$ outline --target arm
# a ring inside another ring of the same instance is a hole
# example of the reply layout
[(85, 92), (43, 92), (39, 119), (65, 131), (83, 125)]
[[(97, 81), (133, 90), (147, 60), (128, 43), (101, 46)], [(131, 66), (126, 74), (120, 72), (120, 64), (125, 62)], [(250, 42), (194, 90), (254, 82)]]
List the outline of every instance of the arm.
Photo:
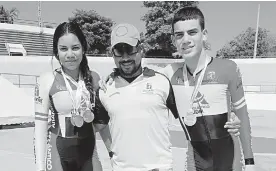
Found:
[(110, 156), (111, 152), (111, 145), (112, 141), (110, 132), (108, 124), (109, 120), (110, 119), (107, 111), (102, 104), (100, 96), (100, 92), (98, 90), (97, 92), (96, 102), (95, 113), (95, 118), (93, 122), (95, 126), (96, 131), (98, 131), (99, 132), (106, 147), (109, 153)]
[[(96, 142), (94, 149), (93, 155), (92, 158), (92, 162), (93, 170), (98, 171), (102, 171), (103, 169), (102, 170), (102, 165), (100, 161), (97, 149), (97, 144)], [(96, 132), (93, 125), (94, 136), (95, 134), (96, 136)]]
[(107, 90), (107, 85), (111, 85), (113, 83), (115, 75), (115, 70), (117, 69), (114, 69), (114, 72), (110, 73), (107, 77), (103, 78), (103, 76), (100, 80), (99, 78), (98, 85), (99, 83), (99, 88), (103, 90), (105, 93)]
[(234, 112), (241, 121), (240, 136), (241, 141), (244, 154), (245, 162), (247, 164), (254, 164), (252, 145), (251, 138), (252, 140), (251, 133), (251, 129), (246, 102), (245, 99), (243, 87), (241, 75), (238, 67), (236, 63), (232, 63), (234, 64), (231, 77), (229, 84), (229, 89), (231, 97), (231, 101), (233, 105), (233, 110)]
[(187, 139), (187, 140), (191, 140), (190, 136), (189, 135), (188, 131), (185, 125), (184, 123), (183, 125), (182, 118), (180, 118), (180, 116), (178, 112), (176, 103), (173, 89), (170, 81), (168, 79), (169, 87), (168, 94), (166, 102), (166, 105), (168, 108), (172, 113), (175, 119), (179, 119), (179, 120), (184, 132)]
[(48, 76), (46, 75), (42, 75), (39, 79), (38, 83), (35, 88), (35, 130), (34, 134), (35, 142), (35, 149), (36, 165), (36, 169), (39, 170), (45, 170), (46, 162), (46, 150), (47, 134), (48, 124), (49, 104), (49, 94), (50, 86), (49, 82), (51, 82)]
[(94, 90), (96, 90), (95, 104), (94, 113), (95, 117), (93, 122), (94, 124), (95, 131), (98, 132), (103, 129), (105, 128), (109, 121), (109, 117), (108, 113), (102, 104), (100, 97), (100, 92), (99, 87), (100, 89), (99, 81), (101, 81), (98, 73), (94, 71), (91, 71), (91, 74), (93, 78), (93, 86)]
[(110, 132), (109, 125), (106, 125), (105, 128), (101, 129), (99, 132), (99, 133), (101, 136), (104, 143), (106, 147), (108, 152), (109, 152), (109, 156), (112, 157), (111, 145), (112, 141)]

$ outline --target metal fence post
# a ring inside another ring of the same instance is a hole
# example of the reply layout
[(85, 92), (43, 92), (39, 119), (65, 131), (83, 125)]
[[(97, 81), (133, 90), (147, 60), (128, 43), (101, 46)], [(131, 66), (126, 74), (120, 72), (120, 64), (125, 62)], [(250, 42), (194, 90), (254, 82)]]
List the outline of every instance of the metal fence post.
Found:
[(18, 75), (19, 81), (19, 89), (20, 87), (20, 75)]

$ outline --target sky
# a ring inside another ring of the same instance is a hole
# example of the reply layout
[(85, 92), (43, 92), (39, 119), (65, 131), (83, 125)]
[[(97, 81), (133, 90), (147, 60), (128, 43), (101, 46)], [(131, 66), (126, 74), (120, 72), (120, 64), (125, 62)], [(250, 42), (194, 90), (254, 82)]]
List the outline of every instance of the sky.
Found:
[[(218, 50), (240, 33), (250, 27), (256, 28), (258, 4), (261, 4), (259, 26), (268, 29), (272, 34), (276, 34), (276, 23), (273, 19), (276, 14), (276, 1), (224, 1), (199, 1), (199, 7), (202, 11), (205, 17), (205, 21), (208, 32), (208, 40), (211, 44), (212, 49), (210, 53), (211, 55), (215, 55), (217, 50)], [(94, 10), (103, 16), (110, 18), (117, 23), (121, 23), (124, 22), (132, 24), (137, 27), (140, 31), (145, 33), (145, 22), (140, 19), (149, 9), (142, 7), (142, 1), (82, 1), (78, 2), (74, 1), (42, 1), (42, 20), (55, 23), (60, 23), (68, 20), (68, 17), (73, 16), (73, 12), (77, 9), (90, 10)], [(8, 9), (15, 7), (19, 10), (19, 18), (29, 20), (37, 20), (38, 2), (36, 1), (1, 1), (0, 4), (1, 5)]]

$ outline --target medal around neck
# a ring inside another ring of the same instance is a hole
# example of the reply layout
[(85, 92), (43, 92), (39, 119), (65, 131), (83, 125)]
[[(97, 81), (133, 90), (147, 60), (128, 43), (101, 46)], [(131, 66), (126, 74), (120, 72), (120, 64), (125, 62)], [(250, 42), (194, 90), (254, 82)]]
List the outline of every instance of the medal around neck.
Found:
[(77, 116), (72, 116), (73, 121), (76, 127), (82, 127), (84, 123), (83, 117), (79, 115), (75, 115)]
[(71, 119), (71, 121), (72, 125), (73, 125), (77, 127), (81, 127), (84, 123), (83, 117), (79, 115), (77, 111), (75, 110), (74, 110), (70, 113), (72, 114)]
[(195, 124), (197, 120), (196, 114), (195, 116), (194, 113), (192, 109), (190, 109), (187, 113), (187, 114), (184, 118), (184, 122), (187, 126), (191, 126), (195, 125)]
[(94, 119), (94, 114), (88, 107), (86, 110), (82, 112), (83, 120), (87, 123), (91, 123)]

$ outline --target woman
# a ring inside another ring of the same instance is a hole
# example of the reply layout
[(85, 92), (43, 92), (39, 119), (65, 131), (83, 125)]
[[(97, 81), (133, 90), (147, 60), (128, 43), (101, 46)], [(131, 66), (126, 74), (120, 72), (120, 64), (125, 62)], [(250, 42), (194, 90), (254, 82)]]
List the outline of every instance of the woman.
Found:
[[(98, 97), (98, 88), (99, 75), (92, 71), (90, 71), (85, 53), (87, 49), (87, 43), (84, 34), (76, 23), (72, 22), (64, 22), (56, 28), (53, 39), (53, 52), (62, 67), (52, 72), (46, 73), (41, 75), (35, 90), (35, 141), (36, 167), (38, 171), (52, 170), (53, 171), (95, 171), (102, 170), (100, 163), (92, 162), (92, 158), (95, 146), (95, 131), (93, 124), (99, 128), (104, 126), (100, 124), (107, 124), (109, 120), (108, 114), (102, 106)], [(51, 115), (48, 114), (50, 109)], [(47, 121), (49, 117), (50, 122)]]

